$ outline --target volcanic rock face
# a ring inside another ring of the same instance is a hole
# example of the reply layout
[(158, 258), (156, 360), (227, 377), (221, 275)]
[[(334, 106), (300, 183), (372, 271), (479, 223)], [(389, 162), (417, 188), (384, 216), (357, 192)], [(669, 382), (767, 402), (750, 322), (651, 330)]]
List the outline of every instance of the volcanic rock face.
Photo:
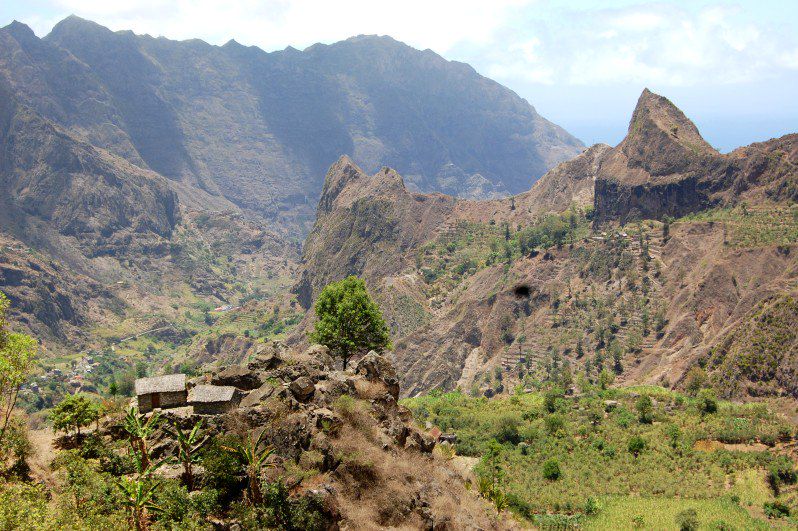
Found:
[[(704, 140), (693, 123), (670, 101), (645, 89), (640, 97), (630, 123), (627, 137), (601, 160), (595, 188), (596, 221), (600, 223), (614, 221), (622, 223), (636, 219), (662, 219), (666, 216), (677, 217), (719, 205), (732, 204), (752, 189), (754, 196), (770, 189), (770, 195), (795, 196), (795, 135), (740, 149), (728, 155), (721, 155)], [(763, 150), (767, 152), (770, 162), (766, 163), (760, 154)]]

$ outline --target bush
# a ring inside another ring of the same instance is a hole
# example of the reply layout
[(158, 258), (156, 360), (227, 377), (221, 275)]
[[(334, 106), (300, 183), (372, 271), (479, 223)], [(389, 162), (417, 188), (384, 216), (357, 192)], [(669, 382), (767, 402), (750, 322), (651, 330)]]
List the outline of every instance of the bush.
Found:
[(519, 431), (520, 422), (516, 417), (510, 416), (504, 416), (499, 420), (498, 427), (494, 434), (494, 438), (501, 443), (508, 443), (516, 445), (522, 440)]
[(543, 477), (548, 480), (554, 481), (558, 480), (561, 476), (561, 472), (559, 464), (556, 459), (550, 458), (544, 463), (542, 471), (543, 473)]
[(561, 415), (553, 414), (546, 417), (545, 422), (546, 428), (549, 434), (554, 435), (563, 430), (565, 423), (564, 419)]
[(767, 480), (773, 491), (777, 496), (780, 491), (780, 486), (784, 484), (790, 485), (796, 483), (798, 476), (792, 463), (787, 457), (781, 456), (769, 466)]
[(696, 510), (692, 508), (681, 511), (675, 516), (675, 522), (681, 531), (697, 531), (699, 526), (698, 516)]
[(642, 437), (638, 436), (634, 436), (629, 439), (628, 446), (628, 451), (636, 457), (646, 448), (646, 441)]
[(544, 406), (546, 410), (550, 413), (554, 413), (559, 409), (560, 401), (565, 396), (563, 390), (559, 388), (555, 387), (547, 391), (544, 396)]
[(599, 509), (598, 503), (594, 497), (588, 497), (585, 503), (584, 508), (584, 513), (588, 515), (594, 515), (598, 513)]
[(716, 413), (718, 408), (717, 399), (714, 391), (710, 389), (701, 389), (698, 394), (698, 407), (701, 414), (703, 415)]
[(651, 424), (653, 421), (653, 404), (651, 398), (647, 395), (643, 395), (637, 400), (636, 405), (636, 409), (638, 413), (638, 416), (640, 423), (647, 424)]
[(203, 489), (212, 489), (218, 492), (220, 503), (226, 504), (233, 500), (244, 488), (245, 484), (242, 464), (234, 453), (223, 449), (223, 447), (235, 447), (239, 441), (237, 437), (229, 435), (215, 438), (205, 449), (201, 457), (201, 463), (205, 470), (205, 476), (203, 482)]
[(777, 518), (788, 517), (790, 513), (789, 507), (782, 503), (783, 502), (776, 501), (764, 503), (763, 508), (765, 515), (769, 518)]

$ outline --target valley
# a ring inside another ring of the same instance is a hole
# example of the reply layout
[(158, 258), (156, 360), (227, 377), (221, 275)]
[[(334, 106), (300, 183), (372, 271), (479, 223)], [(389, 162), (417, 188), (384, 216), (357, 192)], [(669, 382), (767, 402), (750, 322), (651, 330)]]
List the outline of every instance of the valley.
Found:
[(717, 529), (790, 529), (798, 525), (798, 133), (719, 153), (697, 127), (670, 99), (643, 88), (620, 143), (587, 147), (517, 94), (464, 64), (383, 36), (361, 35), (338, 42), (269, 52), (231, 40), (222, 46), (114, 30), (72, 15), (41, 38), (19, 21), (0, 29), (0, 499), (0, 527), (11, 529)]

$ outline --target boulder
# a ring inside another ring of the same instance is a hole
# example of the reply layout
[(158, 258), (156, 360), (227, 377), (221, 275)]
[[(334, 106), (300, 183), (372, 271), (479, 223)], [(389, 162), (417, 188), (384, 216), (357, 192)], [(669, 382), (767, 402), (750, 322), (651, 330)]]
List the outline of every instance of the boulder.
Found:
[(230, 366), (220, 370), (212, 376), (211, 381), (212, 385), (228, 386), (232, 386), (242, 390), (253, 390), (259, 388), (263, 383), (258, 374), (244, 367), (238, 366)]
[(335, 369), (335, 361), (329, 352), (329, 348), (323, 345), (311, 345), (303, 354), (303, 356), (312, 360), (315, 362), (314, 364), (318, 369), (327, 371)]
[(399, 393), (399, 380), (392, 364), (384, 357), (371, 350), (366, 356), (359, 360), (355, 368), (355, 373), (364, 377), (371, 382), (379, 381), (385, 384), (390, 394), (396, 399), (398, 399)]
[(270, 397), (274, 392), (274, 388), (271, 383), (267, 382), (258, 388), (249, 392), (246, 397), (243, 398), (240, 404), (241, 407), (252, 407), (260, 404)]
[(259, 346), (254, 359), (248, 363), (247, 368), (251, 371), (263, 371), (273, 369), (284, 363), (287, 352), (287, 347), (282, 343), (273, 341), (273, 342)]
[(423, 453), (430, 453), (434, 449), (436, 442), (428, 435), (412, 428), (406, 438), (405, 448), (410, 449), (415, 449)]
[(290, 383), (289, 388), (291, 392), (298, 401), (302, 402), (306, 402), (312, 397), (315, 391), (315, 387), (313, 381), (309, 378), (305, 376), (302, 376)]

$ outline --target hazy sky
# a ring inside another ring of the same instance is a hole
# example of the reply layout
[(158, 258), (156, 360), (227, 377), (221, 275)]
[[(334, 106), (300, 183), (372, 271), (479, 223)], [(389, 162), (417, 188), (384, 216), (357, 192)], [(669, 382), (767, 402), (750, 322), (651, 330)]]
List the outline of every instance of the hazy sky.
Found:
[(483, 74), (506, 85), (531, 102), (542, 115), (561, 125), (588, 144), (600, 141), (615, 144), (624, 136), (637, 96), (645, 86), (670, 98), (695, 120), (707, 139), (722, 151), (798, 130), (798, 0), (677, 1), (499, 0), (411, 0), (385, 2), (374, 0), (61, 0), (0, 0), (0, 26), (16, 19), (30, 25), (39, 36), (45, 36), (56, 22), (72, 13), (117, 30), (127, 29), (176, 39), (199, 38), (217, 45), (232, 39), (270, 51), (291, 46), (301, 49), (316, 42), (330, 43), (362, 33), (390, 35), (420, 49), (430, 48), (449, 59), (467, 62)]

